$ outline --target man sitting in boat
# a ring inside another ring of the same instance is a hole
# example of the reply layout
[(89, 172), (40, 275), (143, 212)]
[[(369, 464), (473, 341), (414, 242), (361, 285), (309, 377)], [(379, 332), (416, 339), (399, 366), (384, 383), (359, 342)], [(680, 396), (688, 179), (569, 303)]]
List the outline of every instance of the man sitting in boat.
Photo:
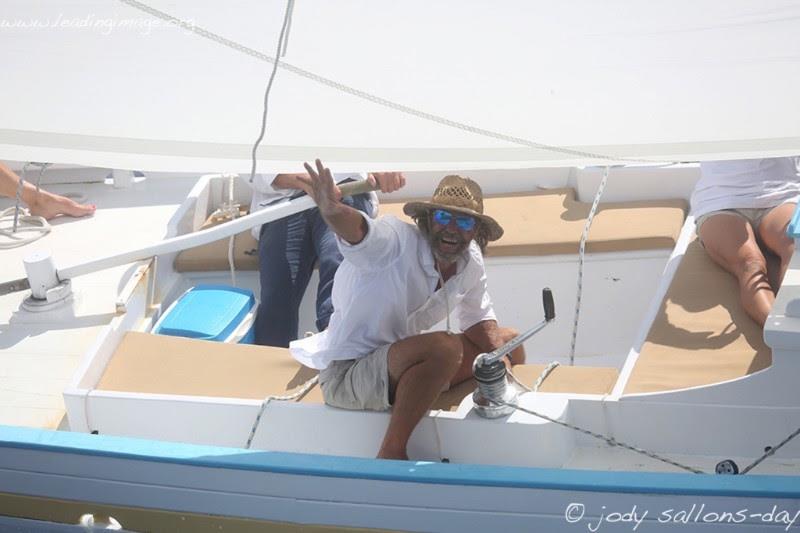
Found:
[[(261, 296), (255, 323), (255, 344), (288, 347), (291, 340), (298, 339), (299, 308), (315, 266), (318, 265), (319, 275), (316, 303), (316, 326), (319, 332), (326, 328), (333, 310), (331, 295), (334, 276), (342, 259), (334, 236), (320, 216), (318, 209), (311, 209), (253, 228), (253, 235), (258, 241)], [(261, 174), (255, 176), (252, 184), (253, 192), (252, 211), (305, 189), (305, 184), (297, 179), (304, 174)], [(371, 173), (367, 179), (374, 179), (382, 192), (390, 193), (406, 185), (404, 176), (397, 172)], [(374, 215), (377, 211), (377, 197), (372, 193), (358, 195), (344, 199), (348, 204), (366, 213)], [(337, 182), (363, 177), (358, 174), (337, 174)]]
[[(701, 176), (691, 197), (692, 213), (695, 217), (697, 233), (706, 251), (713, 260), (737, 278), (740, 290), (740, 300), (744, 309), (753, 320), (763, 327), (770, 312), (778, 289), (794, 252), (794, 240), (787, 235), (786, 230), (800, 196), (800, 157), (701, 162)], [(770, 254), (778, 257), (780, 263), (778, 271), (769, 277), (767, 258)]]
[[(473, 180), (449, 175), (439, 183), (430, 202), (412, 202), (404, 205), (404, 212), (416, 220), (417, 227), (389, 216), (375, 220), (344, 204), (330, 172), (318, 159), (315, 169), (306, 163), (308, 176), (301, 177), (325, 221), (336, 234), (344, 259), (336, 275), (333, 290), (334, 311), (327, 331), (290, 343), (291, 354), (304, 365), (320, 369), (320, 383), (326, 404), (347, 409), (392, 410), (389, 425), (377, 455), (381, 458), (407, 459), (406, 447), (410, 434), (443, 390), (469, 378), (475, 356), (498, 348), (518, 334), (512, 329), (498, 327), (489, 295), (481, 248), (504, 233), (496, 220), (483, 213), (482, 190)], [(456, 310), (463, 333), (453, 334), (449, 327), (449, 311)], [(447, 317), (449, 331), (423, 333)], [(525, 360), (521, 347), (512, 355), (514, 364)]]

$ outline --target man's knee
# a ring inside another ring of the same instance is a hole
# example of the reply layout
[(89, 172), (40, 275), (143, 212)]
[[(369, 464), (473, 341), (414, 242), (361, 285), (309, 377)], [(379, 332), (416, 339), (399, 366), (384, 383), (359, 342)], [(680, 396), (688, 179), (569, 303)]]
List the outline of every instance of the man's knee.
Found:
[(500, 330), (500, 336), (503, 343), (507, 343), (517, 337), (520, 333), (515, 328), (501, 327)]
[(444, 368), (451, 368), (454, 370), (460, 366), (463, 356), (463, 346), (459, 337), (445, 332), (437, 332), (431, 334), (427, 344), (428, 358), (436, 360), (438, 364)]

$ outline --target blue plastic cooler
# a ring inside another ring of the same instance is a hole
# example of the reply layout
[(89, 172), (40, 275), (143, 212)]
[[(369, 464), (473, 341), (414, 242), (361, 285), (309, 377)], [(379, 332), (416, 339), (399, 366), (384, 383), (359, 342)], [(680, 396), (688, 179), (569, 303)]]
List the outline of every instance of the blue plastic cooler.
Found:
[(256, 308), (256, 300), (251, 290), (222, 285), (209, 285), (197, 285), (184, 293), (167, 310), (152, 329), (157, 334), (223, 342), (252, 344), (254, 340), (254, 320)]

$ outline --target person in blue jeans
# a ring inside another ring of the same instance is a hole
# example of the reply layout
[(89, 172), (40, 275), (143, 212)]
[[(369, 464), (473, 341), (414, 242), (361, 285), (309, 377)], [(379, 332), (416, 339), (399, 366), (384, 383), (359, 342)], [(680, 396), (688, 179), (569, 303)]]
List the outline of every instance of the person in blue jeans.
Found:
[[(331, 298), (334, 276), (342, 259), (335, 236), (316, 207), (255, 228), (253, 232), (258, 241), (261, 292), (260, 303), (255, 322), (255, 344), (288, 348), (290, 342), (298, 338), (299, 308), (315, 266), (319, 266), (319, 282), (316, 301), (316, 326), (319, 332), (326, 329), (333, 310)], [(307, 186), (297, 178), (298, 174), (256, 175), (252, 184), (254, 190), (251, 211), (305, 190)], [(405, 185), (405, 177), (397, 172), (335, 174), (337, 183), (354, 179), (367, 179), (375, 183), (383, 193), (394, 192)], [(342, 202), (373, 217), (377, 216), (377, 196), (372, 193), (343, 198)]]

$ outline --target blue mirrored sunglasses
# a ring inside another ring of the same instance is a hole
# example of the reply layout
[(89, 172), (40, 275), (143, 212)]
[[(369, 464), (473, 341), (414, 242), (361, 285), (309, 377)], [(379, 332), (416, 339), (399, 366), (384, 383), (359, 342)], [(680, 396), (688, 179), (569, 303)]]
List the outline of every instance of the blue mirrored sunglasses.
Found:
[(437, 209), (433, 211), (433, 219), (438, 225), (447, 226), (455, 217), (456, 225), (460, 230), (467, 231), (474, 229), (476, 222), (476, 218), (466, 215), (459, 215), (455, 216), (450, 212), (445, 210)]

